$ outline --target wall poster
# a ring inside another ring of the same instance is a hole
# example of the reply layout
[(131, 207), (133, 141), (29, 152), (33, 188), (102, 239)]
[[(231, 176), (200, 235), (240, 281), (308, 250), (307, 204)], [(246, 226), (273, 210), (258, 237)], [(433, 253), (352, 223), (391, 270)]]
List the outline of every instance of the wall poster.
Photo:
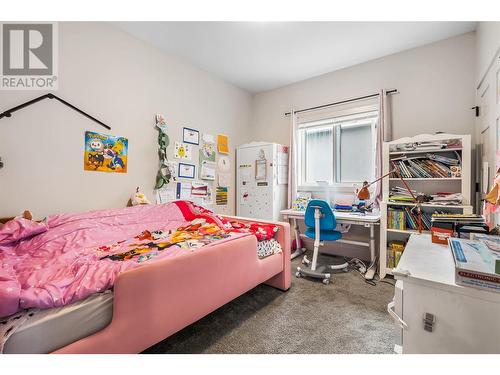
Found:
[(128, 143), (128, 139), (127, 138), (98, 133), (86, 131), (85, 136), (84, 165), (84, 170), (93, 171), (123, 173), (127, 173)]

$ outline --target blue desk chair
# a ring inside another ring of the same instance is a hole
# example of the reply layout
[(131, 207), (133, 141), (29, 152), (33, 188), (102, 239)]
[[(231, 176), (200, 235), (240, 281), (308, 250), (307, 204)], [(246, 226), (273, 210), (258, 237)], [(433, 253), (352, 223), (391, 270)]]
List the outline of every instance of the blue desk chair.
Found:
[(309, 202), (305, 212), (305, 224), (307, 228), (305, 232), (306, 236), (314, 240), (314, 251), (312, 261), (308, 260), (305, 255), (301, 263), (307, 265), (307, 268), (297, 267), (296, 277), (307, 276), (317, 278), (321, 278), (324, 284), (330, 284), (331, 273), (326, 272), (327, 269), (330, 270), (342, 269), (347, 272), (348, 263), (344, 263), (339, 265), (317, 265), (319, 251), (319, 247), (324, 245), (323, 241), (335, 241), (341, 239), (342, 233), (335, 230), (336, 226), (336, 219), (334, 214), (328, 203), (323, 200), (314, 199)]

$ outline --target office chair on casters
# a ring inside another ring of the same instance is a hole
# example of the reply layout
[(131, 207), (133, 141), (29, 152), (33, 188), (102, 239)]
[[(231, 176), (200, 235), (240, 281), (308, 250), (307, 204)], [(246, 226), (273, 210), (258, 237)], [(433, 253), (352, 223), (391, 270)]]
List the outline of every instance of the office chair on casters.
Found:
[(339, 265), (318, 265), (317, 263), (319, 252), (319, 247), (323, 245), (323, 241), (335, 241), (341, 239), (342, 233), (335, 230), (336, 226), (336, 221), (334, 213), (327, 202), (323, 200), (311, 200), (308, 204), (305, 213), (305, 224), (307, 228), (304, 234), (308, 237), (314, 239), (314, 249), (312, 261), (305, 256), (301, 262), (307, 266), (306, 268), (297, 267), (296, 277), (308, 276), (315, 278), (321, 278), (324, 284), (330, 284), (331, 273), (325, 272), (328, 270), (342, 269), (347, 272), (348, 263), (344, 263)]

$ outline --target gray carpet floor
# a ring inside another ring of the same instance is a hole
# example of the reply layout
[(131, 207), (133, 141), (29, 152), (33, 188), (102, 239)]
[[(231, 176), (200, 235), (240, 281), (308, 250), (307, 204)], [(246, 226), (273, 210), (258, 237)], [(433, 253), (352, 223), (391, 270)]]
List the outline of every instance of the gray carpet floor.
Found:
[[(254, 353), (258, 354), (291, 353), (393, 353), (393, 348), (396, 341), (396, 328), (386, 309), (387, 304), (393, 297), (393, 286), (387, 283), (381, 282), (374, 286), (365, 283), (363, 278), (355, 271), (336, 273), (330, 285), (324, 285), (318, 280), (292, 277), (292, 286), (289, 291), (283, 292), (265, 285), (260, 285), (163, 341), (147, 349), (143, 353), (221, 353)], [(322, 256), (319, 260), (333, 261), (332, 257)], [(300, 261), (296, 259), (292, 263), (293, 272)]]

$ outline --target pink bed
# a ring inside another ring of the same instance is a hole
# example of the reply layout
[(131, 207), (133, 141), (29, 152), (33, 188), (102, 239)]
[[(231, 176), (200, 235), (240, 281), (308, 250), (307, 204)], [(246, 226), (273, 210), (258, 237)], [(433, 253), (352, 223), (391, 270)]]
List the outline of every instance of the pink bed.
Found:
[[(131, 207), (125, 209), (98, 211), (49, 217), (47, 224), (18, 223), (16, 228), (0, 231), (0, 317), (28, 308), (48, 308), (68, 304), (112, 287), (114, 292), (112, 322), (102, 330), (59, 349), (55, 353), (137, 353), (164, 339), (261, 283), (285, 290), (290, 287), (290, 254), (289, 227), (287, 223), (274, 223), (278, 228), (275, 238), (280, 243), (282, 252), (260, 259), (256, 256), (257, 238), (250, 233), (232, 233), (230, 237), (220, 238), (197, 249), (187, 249), (176, 246), (155, 253), (155, 257), (139, 264), (136, 257), (130, 260), (120, 261), (106, 259), (105, 255), (123, 252), (124, 245), (131, 246), (130, 241), (155, 246), (165, 240), (150, 241), (136, 238), (143, 230), (154, 231), (160, 228), (165, 231), (172, 230), (196, 218), (202, 217), (221, 226), (228, 220), (247, 221), (240, 218), (222, 218), (202, 212), (186, 212), (185, 207), (172, 204)], [(21, 243), (14, 240), (20, 236), (27, 236)], [(101, 245), (112, 245), (111, 249), (101, 250)]]

